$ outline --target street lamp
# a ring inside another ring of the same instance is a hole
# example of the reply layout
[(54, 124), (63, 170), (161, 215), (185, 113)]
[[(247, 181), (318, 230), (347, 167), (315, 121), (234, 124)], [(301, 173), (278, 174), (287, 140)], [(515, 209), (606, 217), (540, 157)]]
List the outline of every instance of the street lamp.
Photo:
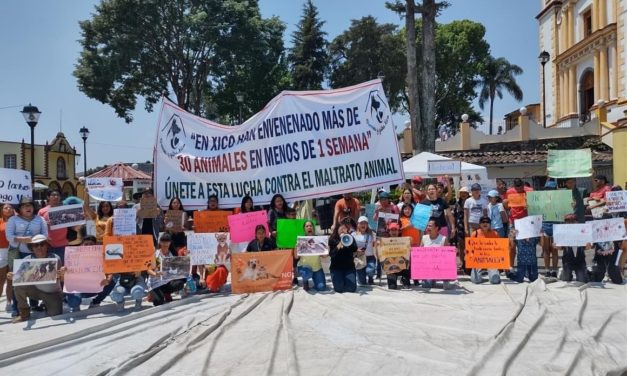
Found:
[(546, 102), (545, 81), (546, 81), (545, 76), (545, 67), (546, 63), (550, 61), (550, 55), (547, 51), (543, 50), (538, 57), (542, 66), (542, 94), (543, 106), (542, 104), (543, 112), (543, 127), (546, 128)]
[(84, 142), (84, 176), (86, 177), (87, 168), (86, 157), (86, 141), (88, 137), (90, 132), (89, 131), (86, 127), (83, 126), (79, 131), (80, 135)]
[(244, 100), (244, 94), (240, 92), (236, 92), (235, 94), (237, 102), (238, 102), (239, 114), (239, 119), (238, 123), (241, 124), (242, 122), (242, 104)]
[(29, 106), (24, 106), (21, 112), (25, 120), (29, 126), (31, 131), (31, 176), (31, 180), (34, 186), (35, 178), (35, 170), (34, 165), (35, 161), (34, 142), (34, 129), (38, 122), (41, 113), (36, 106), (32, 106), (29, 102)]

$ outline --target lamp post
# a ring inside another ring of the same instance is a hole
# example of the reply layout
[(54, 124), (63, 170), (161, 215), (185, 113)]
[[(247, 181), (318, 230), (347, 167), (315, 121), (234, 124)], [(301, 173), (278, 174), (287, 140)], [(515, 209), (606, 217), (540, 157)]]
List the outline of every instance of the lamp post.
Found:
[(238, 102), (239, 115), (238, 124), (241, 124), (242, 122), (242, 107), (241, 107), (244, 100), (244, 94), (240, 92), (236, 92), (235, 94), (237, 102)]
[(41, 113), (36, 106), (32, 106), (29, 102), (29, 106), (24, 106), (21, 112), (25, 120), (29, 126), (31, 131), (31, 149), (30, 153), (31, 165), (31, 180), (34, 186), (35, 178), (35, 170), (34, 165), (35, 161), (34, 142), (34, 131), (39, 119)]
[(82, 175), (86, 177), (87, 168), (86, 157), (86, 141), (88, 137), (90, 132), (89, 131), (86, 127), (83, 126), (79, 131), (80, 135), (84, 142), (84, 174)]
[(543, 119), (543, 127), (546, 128), (546, 102), (545, 81), (546, 81), (545, 76), (545, 67), (546, 63), (550, 60), (550, 55), (547, 51), (543, 50), (538, 57), (542, 66), (542, 98), (543, 104), (542, 102), (543, 115), (542, 113)]

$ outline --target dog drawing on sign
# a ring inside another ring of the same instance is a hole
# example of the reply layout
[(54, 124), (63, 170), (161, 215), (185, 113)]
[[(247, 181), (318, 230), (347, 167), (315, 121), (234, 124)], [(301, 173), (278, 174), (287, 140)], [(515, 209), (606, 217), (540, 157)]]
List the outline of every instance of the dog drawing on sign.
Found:
[(216, 255), (214, 259), (214, 264), (224, 264), (230, 261), (231, 256), (229, 246), (227, 243), (227, 233), (216, 233), (216, 238), (218, 242)]
[(255, 281), (257, 280), (258, 270), (258, 264), (256, 259), (250, 259), (247, 263), (245, 268), (243, 270), (241, 275), (239, 279), (239, 282), (246, 281), (246, 280)]

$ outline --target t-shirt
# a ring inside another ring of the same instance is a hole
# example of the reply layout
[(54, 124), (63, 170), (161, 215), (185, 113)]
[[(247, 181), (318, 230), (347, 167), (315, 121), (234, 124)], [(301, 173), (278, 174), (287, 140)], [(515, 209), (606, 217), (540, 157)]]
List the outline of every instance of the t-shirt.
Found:
[[(411, 241), (411, 246), (419, 246), (420, 241), (421, 231), (411, 225), (410, 218), (405, 217), (401, 217), (400, 220), (402, 230), (401, 231), (401, 237), (410, 237)], [(408, 226), (410, 227), (405, 227)]]
[(320, 271), (318, 270), (322, 269), (322, 266), (320, 256), (301, 256), (298, 262), (298, 266), (303, 267), (307, 267), (311, 268), (312, 272)]
[(355, 198), (349, 199), (351, 200), (346, 200), (343, 198), (337, 201), (335, 205), (335, 213), (338, 213), (337, 221), (340, 222), (343, 218), (350, 217), (357, 221), (360, 215), (360, 209), (361, 209), (359, 200)]
[(488, 203), (486, 199), (482, 197), (475, 199), (473, 197), (469, 197), (464, 204), (464, 208), (469, 210), (468, 222), (472, 224), (478, 224), (481, 218), (487, 210)]
[[(528, 214), (526, 207), (510, 207), (510, 214), (509, 218), (510, 220), (510, 224), (513, 224), (515, 219), (520, 219), (526, 217)], [(524, 193), (526, 197), (527, 192), (533, 191), (533, 189), (529, 187), (524, 186), (524, 192), (519, 192), (513, 187), (508, 189), (506, 193), (506, 199), (508, 194), (513, 194)]]
[(441, 198), (436, 198), (438, 199), (432, 201), (428, 199), (423, 200), (420, 204), (431, 206), (432, 210), (431, 217), (436, 218), (438, 225), (442, 228), (448, 226), (445, 215), (444, 216), (445, 210), (449, 209), (449, 205)]
[(598, 200), (604, 200), (605, 198), (605, 193), (609, 191), (611, 191), (611, 187), (608, 185), (604, 185), (604, 186), (598, 189), (591, 192), (590, 192), (589, 196), (591, 199)]
[[(67, 228), (59, 228), (61, 229), (51, 230), (49, 228), (48, 235), (49, 240), (52, 247), (63, 247), (68, 245), (67, 234)], [(50, 224), (48, 211), (51, 207), (49, 205), (39, 210), (38, 215), (42, 217), (49, 226)]]
[(374, 256), (374, 249), (373, 245), (376, 240), (376, 234), (372, 231), (365, 234), (356, 231), (352, 233), (358, 248), (359, 249), (365, 248), (365, 256)]
[(423, 235), (422, 240), (422, 245), (425, 247), (435, 247), (444, 246), (446, 239), (443, 235), (439, 234), (438, 233), (438, 237), (434, 239), (431, 239), (429, 235)]
[(491, 220), (491, 227), (494, 229), (498, 229), (503, 228), (503, 222), (502, 218), (501, 213), (505, 211), (503, 204), (499, 203), (494, 204), (490, 203), (488, 205), (488, 215)]

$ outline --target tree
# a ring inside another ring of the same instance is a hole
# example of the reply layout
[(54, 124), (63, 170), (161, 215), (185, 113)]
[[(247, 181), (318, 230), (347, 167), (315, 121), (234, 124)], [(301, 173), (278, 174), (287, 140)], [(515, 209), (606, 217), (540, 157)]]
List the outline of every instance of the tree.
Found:
[(490, 104), (489, 133), (492, 134), (493, 126), (493, 105), (496, 97), (503, 99), (503, 90), (505, 90), (518, 101), (523, 100), (523, 94), (514, 77), (523, 73), (523, 69), (514, 64), (510, 64), (509, 61), (502, 57), (496, 59), (489, 57), (481, 76), (481, 90), (479, 96), (479, 106), (483, 110), (485, 102), (489, 100)]
[[(214, 111), (220, 115), (233, 109), (224, 107), (218, 96), (246, 88), (247, 100), (266, 101), (275, 94), (274, 90), (284, 78), (279, 63), (284, 59), (282, 36), (285, 26), (275, 18), (267, 20), (261, 18), (257, 0), (103, 0), (90, 20), (80, 22), (82, 51), (74, 72), (80, 90), (88, 96), (113, 107), (117, 115), (131, 123), (138, 96), (144, 97), (146, 110), (151, 111), (162, 95), (171, 93), (180, 107), (199, 115)], [(253, 77), (257, 79), (265, 77), (264, 88), (269, 88), (259, 93), (245, 84)], [(233, 107), (234, 96), (227, 102)], [(242, 86), (233, 89), (237, 83)]]
[(325, 38), (326, 33), (321, 30), (325, 22), (320, 20), (318, 16), (318, 10), (313, 4), (311, 0), (308, 0), (303, 7), (303, 15), (297, 26), (297, 30), (292, 35), (292, 41), (293, 45), (288, 56), (288, 60), (290, 67), (293, 88), (297, 90), (311, 90), (320, 89), (328, 66), (327, 42)]
[(373, 16), (368, 16), (357, 20), (352, 20), (350, 28), (335, 38), (329, 46), (330, 66), (330, 83), (333, 88), (351, 85), (377, 78), (382, 73), (385, 77), (383, 85), (392, 110), (398, 111), (405, 101), (404, 92), (405, 88), (406, 68), (403, 41), (394, 24), (378, 24)]

